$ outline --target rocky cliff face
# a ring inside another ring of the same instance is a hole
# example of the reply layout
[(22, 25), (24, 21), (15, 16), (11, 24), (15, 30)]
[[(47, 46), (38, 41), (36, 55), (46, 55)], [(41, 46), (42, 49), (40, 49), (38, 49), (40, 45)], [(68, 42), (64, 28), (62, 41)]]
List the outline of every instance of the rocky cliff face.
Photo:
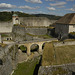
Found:
[(0, 47), (0, 75), (10, 75), (13, 70), (14, 69), (15, 69), (17, 62), (17, 49), (18, 49), (16, 45), (8, 45), (10, 46)]

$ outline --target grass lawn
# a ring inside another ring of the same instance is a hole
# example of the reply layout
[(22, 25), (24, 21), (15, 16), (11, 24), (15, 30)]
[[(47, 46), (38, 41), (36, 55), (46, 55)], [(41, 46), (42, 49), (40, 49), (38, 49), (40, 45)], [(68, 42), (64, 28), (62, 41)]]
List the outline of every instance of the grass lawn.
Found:
[(55, 48), (56, 52), (56, 60), (57, 60), (56, 64), (62, 64), (71, 63), (75, 63), (75, 45), (71, 45), (69, 46), (65, 46), (57, 47)]
[(54, 47), (52, 43), (48, 43), (46, 44), (45, 45), (44, 50), (42, 58), (42, 64), (43, 66), (56, 65), (66, 64), (71, 63), (75, 63), (75, 45), (71, 45), (67, 46), (69, 45), (66, 46)]
[(17, 68), (14, 73), (13, 75), (33, 75), (35, 67), (37, 66), (35, 65), (39, 63), (38, 59), (35, 59), (27, 62), (25, 62), (18, 64)]
[(52, 36), (46, 35), (34, 35), (29, 33), (25, 33), (28, 35), (34, 37), (42, 38), (47, 39), (52, 38)]

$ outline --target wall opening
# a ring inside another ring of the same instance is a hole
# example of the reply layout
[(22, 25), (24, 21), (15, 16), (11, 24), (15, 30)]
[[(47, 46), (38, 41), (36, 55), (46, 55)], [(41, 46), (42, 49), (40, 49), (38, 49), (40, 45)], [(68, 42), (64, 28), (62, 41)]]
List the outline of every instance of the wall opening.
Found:
[(3, 62), (1, 58), (0, 61), (0, 65), (3, 65)]
[(72, 75), (75, 75), (75, 72), (72, 72)]
[(27, 53), (27, 47), (23, 45), (22, 45), (17, 49), (20, 49), (23, 53)]
[(31, 52), (38, 52), (39, 46), (38, 44), (32, 44), (30, 48)]
[(45, 43), (43, 43), (42, 47), (42, 51), (44, 49)]

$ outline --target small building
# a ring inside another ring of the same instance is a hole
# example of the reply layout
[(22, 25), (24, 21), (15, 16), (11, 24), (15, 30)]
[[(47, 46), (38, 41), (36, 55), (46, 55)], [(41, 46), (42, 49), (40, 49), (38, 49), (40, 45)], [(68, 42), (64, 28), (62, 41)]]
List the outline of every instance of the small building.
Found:
[(0, 42), (1, 44), (3, 40), (12, 40), (12, 30), (13, 26), (12, 22), (0, 22)]
[(16, 14), (14, 14), (12, 15), (13, 25), (16, 24), (20, 24), (18, 15)]
[(75, 13), (71, 13), (67, 14), (53, 24), (55, 28), (55, 32), (57, 36), (58, 34), (58, 37), (62, 38), (62, 37), (66, 36), (71, 32), (75, 32)]

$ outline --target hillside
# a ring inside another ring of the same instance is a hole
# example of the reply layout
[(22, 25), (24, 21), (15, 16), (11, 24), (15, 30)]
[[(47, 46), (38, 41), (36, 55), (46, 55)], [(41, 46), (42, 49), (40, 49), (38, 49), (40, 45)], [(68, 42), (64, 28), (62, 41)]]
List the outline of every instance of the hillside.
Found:
[(44, 14), (33, 14), (34, 16), (39, 17), (46, 17), (51, 20), (57, 20), (61, 18), (61, 16), (52, 15)]
[[(16, 14), (20, 17), (46, 17), (52, 20), (57, 20), (62, 17), (53, 15), (41, 14), (30, 14), (18, 12), (15, 12), (15, 14)], [(0, 21), (11, 21), (12, 19), (12, 15), (14, 14), (13, 10), (12, 12), (0, 12)]]

